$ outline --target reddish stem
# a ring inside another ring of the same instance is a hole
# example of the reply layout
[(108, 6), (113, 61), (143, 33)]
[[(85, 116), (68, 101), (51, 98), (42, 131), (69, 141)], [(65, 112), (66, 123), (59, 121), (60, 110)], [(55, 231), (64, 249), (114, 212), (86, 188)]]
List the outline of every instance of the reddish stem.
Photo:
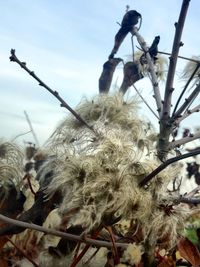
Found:
[(34, 262), (24, 251), (20, 248), (8, 237), (5, 238), (20, 252), (27, 260), (28, 260), (34, 265), (32, 266), (39, 267), (39, 265)]

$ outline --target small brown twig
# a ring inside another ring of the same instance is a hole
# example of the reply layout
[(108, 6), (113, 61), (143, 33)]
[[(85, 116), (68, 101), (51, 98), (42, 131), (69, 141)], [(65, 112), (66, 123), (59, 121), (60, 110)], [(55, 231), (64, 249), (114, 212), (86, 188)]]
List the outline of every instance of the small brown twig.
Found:
[[(77, 265), (83, 257), (90, 247), (91, 246), (90, 244), (86, 244), (82, 251), (80, 253), (76, 258), (74, 258), (70, 266), (71, 267), (76, 267)], [(101, 228), (99, 229), (92, 235), (92, 239), (96, 239), (98, 236), (101, 230)]]
[(117, 248), (115, 244), (116, 242), (115, 243), (115, 238), (113, 234), (112, 227), (110, 226), (106, 226), (105, 228), (108, 232), (110, 236), (112, 244), (113, 244), (114, 260), (115, 264), (119, 264), (120, 260)]
[(76, 119), (84, 125), (94, 133), (96, 134), (93, 128), (94, 127), (89, 126), (85, 120), (73, 109), (61, 98), (58, 92), (53, 90), (47, 85), (38, 77), (36, 76), (34, 72), (30, 70), (26, 67), (26, 63), (25, 62), (21, 62), (16, 56), (15, 53), (15, 49), (11, 49), (11, 52), (10, 61), (15, 62), (18, 64), (27, 72), (36, 80), (40, 83), (38, 84), (43, 87), (49, 91), (53, 96), (57, 98), (60, 102), (61, 107), (64, 107), (72, 113)]
[(25, 252), (24, 250), (23, 250), (19, 247), (8, 237), (5, 238), (20, 252), (28, 261), (29, 261), (34, 265), (32, 266), (39, 267), (39, 265), (34, 262)]
[[(93, 245), (97, 247), (103, 247), (112, 248), (112, 246), (113, 246), (111, 242), (109, 242), (101, 240), (97, 240), (90, 238), (85, 237), (83, 240), (82, 236), (78, 236), (73, 234), (66, 233), (64, 232), (46, 228), (38, 225), (17, 220), (9, 218), (8, 217), (1, 214), (0, 215), (0, 221), (2, 221), (8, 224), (10, 224), (18, 226), (26, 229), (32, 229), (47, 234), (56, 236), (70, 240), (78, 242), (79, 241), (81, 241), (87, 244)], [(118, 247), (127, 248), (128, 244), (129, 243), (120, 243), (116, 242), (116, 246)]]
[(186, 154), (174, 157), (167, 160), (159, 166), (153, 171), (142, 180), (139, 184), (141, 186), (143, 186), (147, 184), (151, 180), (159, 173), (167, 167), (173, 163), (184, 159), (190, 157), (200, 154), (200, 149), (187, 153)]
[(35, 197), (36, 193), (33, 188), (31, 182), (30, 178), (31, 178), (29, 173), (26, 173), (24, 177), (23, 176), (23, 180), (27, 180), (29, 188), (30, 188), (31, 193), (32, 193)]

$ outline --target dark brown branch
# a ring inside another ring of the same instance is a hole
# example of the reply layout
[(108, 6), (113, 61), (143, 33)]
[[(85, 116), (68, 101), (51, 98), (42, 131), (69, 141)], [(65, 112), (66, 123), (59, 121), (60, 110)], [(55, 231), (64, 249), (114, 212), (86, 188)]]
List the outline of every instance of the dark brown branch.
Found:
[(27, 72), (36, 80), (38, 81), (40, 86), (44, 87), (46, 89), (55, 97), (59, 100), (61, 104), (60, 105), (65, 108), (73, 114), (75, 118), (79, 121), (94, 133), (95, 133), (94, 129), (86, 123), (84, 119), (74, 110), (64, 101), (62, 97), (61, 98), (58, 92), (53, 90), (47, 85), (39, 78), (36, 76), (34, 72), (30, 70), (26, 67), (26, 63), (25, 62), (21, 62), (16, 56), (15, 54), (15, 50), (13, 49), (11, 49), (11, 52), (10, 61), (16, 62), (18, 64)]
[(167, 160), (159, 166), (152, 172), (141, 181), (139, 185), (142, 186), (146, 185), (149, 182), (159, 173), (171, 164), (173, 163), (184, 159), (190, 157), (200, 154), (200, 149), (187, 153), (186, 154), (174, 157)]
[[(55, 230), (46, 228), (38, 225), (17, 220), (9, 218), (1, 214), (0, 215), (0, 221), (2, 221), (9, 224), (15, 225), (19, 227), (30, 229), (45, 233), (46, 234), (57, 236), (62, 238), (66, 238), (66, 239), (78, 242), (79, 241), (96, 246), (97, 247), (103, 247), (112, 248), (112, 243), (110, 242), (100, 240), (96, 240), (89, 238), (75, 235), (67, 233), (60, 231)], [(127, 248), (128, 244), (126, 243), (115, 243), (117, 247)]]
[(180, 46), (181, 46), (181, 37), (185, 20), (190, 0), (183, 0), (183, 1), (179, 18), (178, 22), (176, 25), (176, 29), (173, 46), (171, 55), (170, 60), (169, 68), (167, 77), (165, 91), (163, 107), (163, 111), (161, 116), (160, 125), (160, 133), (158, 143), (158, 156), (161, 161), (165, 160), (167, 156), (167, 154), (169, 150), (169, 139), (171, 132), (172, 128), (172, 124), (170, 120), (171, 101), (172, 97), (173, 88), (173, 84), (175, 73), (177, 62), (178, 55)]

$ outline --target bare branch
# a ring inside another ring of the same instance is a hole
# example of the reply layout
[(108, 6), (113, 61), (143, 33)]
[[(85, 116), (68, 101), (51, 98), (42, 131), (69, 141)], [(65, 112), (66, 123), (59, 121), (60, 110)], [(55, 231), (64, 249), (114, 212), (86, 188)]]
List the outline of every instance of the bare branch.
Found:
[(31, 131), (27, 131), (29, 132), (22, 133), (15, 136), (11, 141), (13, 142), (18, 138), (21, 136), (25, 135), (29, 133), (31, 133)]
[(182, 46), (181, 39), (182, 33), (189, 4), (190, 0), (183, 0), (183, 1), (178, 22), (175, 27), (176, 27), (176, 29), (173, 46), (171, 55), (170, 60), (169, 68), (166, 83), (165, 94), (164, 99), (163, 110), (162, 119), (167, 120), (170, 115), (171, 104), (171, 100), (173, 89), (173, 84), (175, 73), (178, 55), (181, 44)]
[(200, 85), (199, 83), (187, 99), (185, 99), (185, 101), (175, 114), (172, 116), (172, 120), (174, 120), (176, 118), (180, 117), (182, 112), (187, 108), (190, 104), (197, 96), (200, 92)]
[(200, 204), (200, 198), (193, 198), (181, 197), (178, 199), (174, 201), (177, 203), (183, 203), (192, 204), (197, 205), (195, 204)]
[(184, 159), (190, 157), (200, 154), (200, 149), (187, 153), (186, 154), (174, 157), (167, 160), (159, 166), (152, 172), (143, 179), (139, 184), (141, 186), (143, 186), (147, 184), (151, 180), (159, 173), (171, 164), (173, 163)]
[(26, 67), (26, 63), (25, 62), (21, 62), (16, 56), (15, 54), (15, 50), (13, 49), (11, 49), (11, 52), (10, 61), (16, 62), (18, 64), (27, 72), (36, 80), (38, 81), (40, 86), (44, 87), (46, 89), (60, 101), (61, 105), (61, 107), (64, 107), (71, 112), (78, 121), (79, 121), (94, 133), (96, 134), (93, 128), (86, 123), (81, 116), (66, 103), (60, 96), (58, 92), (53, 90), (41, 80), (41, 79), (36, 76), (34, 72), (30, 70)]
[(39, 142), (36, 134), (32, 126), (32, 124), (26, 111), (24, 111), (25, 116), (28, 124), (31, 132), (32, 132), (33, 137), (36, 143), (37, 147), (39, 147)]
[(170, 143), (169, 144), (169, 148), (172, 149), (176, 147), (180, 147), (180, 146), (192, 141), (193, 141), (200, 138), (200, 131), (199, 131), (194, 134), (190, 136), (182, 138), (178, 140), (174, 141)]
[(176, 119), (175, 120), (175, 124), (178, 125), (180, 124), (180, 122), (192, 114), (196, 112), (199, 112), (200, 110), (200, 104), (198, 105), (192, 109), (188, 109), (184, 112), (182, 116)]
[(183, 89), (176, 103), (173, 111), (172, 116), (172, 118), (175, 113), (181, 100), (181, 99), (189, 85), (195, 75), (198, 70), (200, 66), (200, 63), (198, 63), (196, 67), (188, 80)]
[(159, 116), (162, 114), (162, 103), (161, 98), (160, 91), (156, 74), (154, 68), (154, 67), (150, 54), (149, 54), (147, 45), (145, 41), (142, 36), (138, 33), (138, 31), (136, 27), (133, 27), (132, 34), (136, 36), (139, 43), (142, 49), (145, 53), (147, 61), (149, 66), (149, 70), (151, 75), (152, 82), (154, 93), (154, 97), (156, 101), (157, 109)]
[[(200, 64), (200, 61), (193, 58), (184, 57), (182, 56), (178, 56), (178, 58), (189, 61), (199, 64)], [(164, 52), (160, 51), (157, 52), (160, 54), (162, 54), (171, 56), (171, 53)]]
[[(35, 230), (47, 234), (56, 236), (77, 242), (79, 241), (96, 246), (97, 247), (103, 247), (112, 248), (112, 243), (110, 242), (100, 240), (96, 240), (89, 238), (75, 235), (67, 233), (60, 231), (55, 230), (46, 228), (35, 224), (29, 223), (9, 218), (1, 214), (0, 215), (0, 220), (6, 223), (18, 226), (24, 228)], [(127, 248), (128, 244), (126, 243), (115, 243), (117, 247)]]
[(143, 97), (135, 85), (134, 84), (132, 85), (135, 90), (144, 103), (153, 114), (158, 120), (159, 118), (157, 115), (149, 105), (145, 99)]
[(188, 194), (184, 196), (188, 198), (190, 197), (190, 198), (194, 196), (194, 195), (200, 191), (200, 185), (198, 185), (198, 186), (191, 191), (192, 192), (186, 193)]
[(161, 161), (165, 160), (169, 151), (169, 138), (172, 131), (173, 121), (170, 120), (171, 101), (172, 97), (173, 88), (173, 84), (175, 73), (177, 62), (178, 55), (180, 46), (182, 45), (181, 41), (181, 37), (185, 20), (190, 0), (183, 0), (183, 1), (179, 18), (178, 22), (176, 25), (176, 30), (174, 40), (171, 57), (170, 56), (170, 61), (166, 83), (165, 92), (164, 98), (163, 109), (160, 122), (160, 131), (157, 149), (158, 151), (158, 156)]

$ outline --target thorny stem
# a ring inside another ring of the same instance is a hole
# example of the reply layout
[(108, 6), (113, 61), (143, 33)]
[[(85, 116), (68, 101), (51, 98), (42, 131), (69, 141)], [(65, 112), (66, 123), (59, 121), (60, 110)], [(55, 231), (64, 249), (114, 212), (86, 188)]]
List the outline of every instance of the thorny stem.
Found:
[(200, 131), (199, 131), (194, 134), (190, 136), (182, 138), (178, 140), (174, 141), (169, 144), (169, 148), (172, 149), (176, 147), (180, 147), (182, 145), (195, 140), (200, 138)]
[(40, 83), (38, 84), (48, 90), (51, 94), (57, 98), (60, 102), (61, 107), (64, 107), (71, 112), (78, 121), (79, 121), (94, 133), (96, 134), (93, 128), (94, 127), (89, 126), (81, 116), (67, 104), (59, 94), (58, 92), (53, 90), (47, 85), (38, 77), (36, 76), (34, 72), (30, 70), (26, 67), (26, 63), (25, 62), (21, 62), (16, 56), (15, 54), (15, 50), (13, 49), (11, 49), (11, 52), (10, 61), (16, 62), (18, 64), (27, 72), (36, 80)]
[(172, 121), (181, 116), (181, 114), (190, 104), (197, 96), (200, 92), (200, 85), (199, 83), (187, 99), (185, 99), (185, 101), (175, 114), (172, 117)]
[(136, 27), (133, 27), (132, 34), (136, 36), (139, 43), (142, 49), (145, 53), (146, 57), (148, 63), (151, 76), (154, 93), (155, 101), (156, 99), (157, 110), (159, 114), (159, 118), (162, 113), (162, 104), (160, 92), (159, 86), (156, 74), (155, 72), (153, 63), (150, 55), (148, 51), (148, 48), (145, 41), (142, 36), (138, 33), (138, 31)]
[(144, 178), (139, 184), (141, 187), (146, 185), (149, 182), (159, 173), (171, 164), (178, 161), (182, 160), (186, 158), (200, 154), (200, 149), (196, 150), (195, 150), (191, 152), (187, 153), (186, 154), (174, 157), (167, 160), (156, 168), (156, 169)]
[[(10, 218), (1, 214), (0, 215), (0, 221), (2, 221), (9, 224), (15, 225), (20, 227), (34, 230), (48, 234), (56, 236), (70, 240), (77, 242), (81, 241), (87, 244), (93, 245), (97, 247), (103, 247), (112, 248), (112, 246), (113, 246), (111, 242), (109, 242), (101, 240), (93, 240), (95, 239), (85, 237), (84, 240), (82, 236), (79, 236), (67, 233), (60, 231), (55, 230), (46, 228), (38, 225), (17, 220), (13, 219)], [(127, 248), (128, 244), (126, 243), (122, 243), (116, 242), (116, 247)]]
[(160, 134), (158, 142), (158, 156), (161, 160), (165, 160), (169, 150), (168, 148), (169, 142), (169, 137), (171, 133), (172, 125), (170, 121), (170, 117), (171, 103), (173, 88), (173, 84), (175, 73), (177, 62), (178, 55), (180, 46), (182, 45), (181, 41), (181, 37), (187, 12), (189, 5), (190, 0), (183, 0), (179, 18), (178, 22), (176, 25), (176, 29), (173, 46), (171, 55), (170, 60), (169, 68), (167, 77), (164, 98), (163, 109), (160, 122)]
[(39, 267), (39, 265), (34, 262), (24, 251), (25, 250), (23, 250), (16, 245), (10, 238), (6, 237), (6, 238), (19, 252), (29, 261), (34, 265), (32, 266)]

